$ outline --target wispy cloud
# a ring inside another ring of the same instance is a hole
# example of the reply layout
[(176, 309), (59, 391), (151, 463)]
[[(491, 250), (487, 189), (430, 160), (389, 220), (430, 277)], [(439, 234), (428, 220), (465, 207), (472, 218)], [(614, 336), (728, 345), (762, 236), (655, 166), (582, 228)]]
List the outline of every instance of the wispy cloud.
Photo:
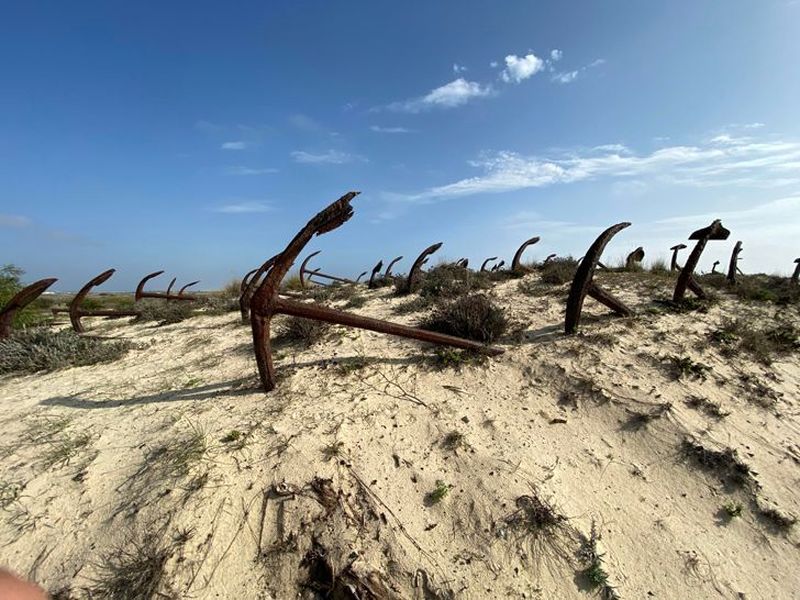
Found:
[(279, 169), (273, 168), (254, 168), (243, 166), (229, 166), (224, 169), (225, 174), (236, 176), (250, 176), (277, 173)]
[(508, 83), (511, 82), (518, 83), (531, 77), (545, 68), (545, 61), (538, 57), (534, 53), (530, 53), (525, 56), (509, 55), (504, 58), (506, 66), (500, 76), (503, 81)]
[(243, 201), (225, 204), (212, 209), (213, 212), (229, 214), (262, 213), (272, 211), (273, 207), (269, 203), (261, 201)]
[(304, 151), (293, 151), (290, 154), (294, 161), (299, 163), (314, 164), (343, 164), (357, 162), (367, 162), (366, 158), (362, 156), (347, 153), (336, 150), (329, 150), (322, 153), (312, 153)]
[(483, 85), (460, 77), (427, 93), (426, 95), (408, 100), (392, 103), (387, 106), (388, 110), (399, 112), (417, 113), (432, 109), (446, 109), (461, 106), (474, 99), (491, 96), (494, 92), (490, 85)]
[(246, 149), (249, 145), (249, 143), (244, 141), (228, 141), (230, 142), (225, 142), (221, 144), (221, 149), (226, 150), (242, 150)]
[(5, 228), (22, 228), (30, 226), (33, 222), (27, 217), (19, 215), (14, 215), (0, 214), (0, 227)]
[(715, 138), (702, 145), (665, 147), (648, 154), (636, 154), (624, 147), (617, 145), (598, 146), (590, 151), (574, 152), (554, 157), (526, 156), (511, 152), (498, 152), (485, 155), (469, 164), (485, 171), (482, 175), (427, 189), (419, 193), (407, 196), (407, 200), (422, 201), (460, 197), (483, 193), (495, 193), (548, 186), (604, 177), (621, 178), (662, 177), (672, 183), (700, 186), (739, 184), (757, 187), (770, 187), (800, 183), (800, 143), (781, 141), (757, 141), (750, 138)]
[(408, 129), (404, 127), (388, 127), (376, 126), (374, 125), (370, 127), (371, 131), (378, 133), (397, 134), (409, 133), (413, 130)]
[(577, 79), (579, 73), (576, 69), (575, 71), (563, 72), (557, 73), (552, 76), (552, 81), (563, 84), (570, 83)]
[(556, 62), (560, 60), (563, 56), (563, 51), (559, 49), (553, 49), (552, 51), (551, 49), (550, 57), (553, 62)]
[(453, 64), (453, 72), (457, 74), (465, 72), (468, 70), (466, 66), (460, 65), (456, 63), (457, 64)]

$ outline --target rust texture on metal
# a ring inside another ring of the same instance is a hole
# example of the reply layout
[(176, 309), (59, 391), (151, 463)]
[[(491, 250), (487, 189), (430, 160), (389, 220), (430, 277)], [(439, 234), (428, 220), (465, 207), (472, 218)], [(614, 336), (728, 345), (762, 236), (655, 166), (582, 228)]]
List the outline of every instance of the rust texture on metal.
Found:
[(565, 334), (574, 334), (579, 324), (586, 295), (590, 296), (622, 316), (629, 316), (634, 313), (625, 304), (608, 292), (604, 290), (593, 281), (594, 274), (599, 264), (599, 260), (605, 248), (611, 239), (622, 230), (630, 226), (630, 223), (624, 222), (609, 227), (601, 234), (590, 247), (577, 269), (572, 283), (566, 307), (565, 320)]
[(630, 269), (635, 268), (640, 265), (644, 259), (645, 255), (644, 249), (640, 246), (633, 251), (626, 257), (626, 261), (625, 263), (626, 269)]
[(302, 262), (299, 273), (301, 288), (306, 288), (306, 282), (312, 282), (311, 277), (317, 277), (339, 282), (344, 283), (355, 283), (355, 281), (349, 279), (331, 275), (321, 272), (321, 267), (310, 271), (307, 265), (311, 258), (321, 253), (321, 251), (317, 251), (306, 257), (306, 259)]
[(349, 192), (320, 212), (305, 225), (278, 257), (255, 292), (251, 301), (251, 322), (256, 360), (262, 384), (266, 392), (275, 388), (275, 373), (270, 344), (270, 324), (273, 314), (284, 314), (360, 328), (388, 334), (467, 349), (480, 350), (490, 354), (501, 354), (503, 349), (490, 347), (472, 341), (360, 316), (320, 306), (313, 303), (306, 303), (278, 297), (278, 286), (300, 253), (313, 236), (329, 232), (344, 224), (352, 217), (353, 209), (350, 203), (359, 192)]
[(17, 311), (23, 309), (37, 298), (53, 284), (57, 281), (57, 278), (46, 278), (35, 282), (23, 288), (12, 297), (0, 311), (0, 339), (6, 338), (10, 335), (12, 323)]
[(383, 262), (381, 259), (372, 269), (368, 283), (368, 289), (374, 289), (377, 285), (376, 277), (380, 272), (383, 267)]
[(505, 265), (505, 261), (501, 260), (498, 264), (494, 265), (491, 269), (491, 272), (497, 272)]
[(529, 246), (537, 243), (540, 241), (540, 237), (536, 236), (529, 239), (522, 243), (522, 244), (517, 250), (512, 260), (511, 271), (514, 273), (520, 273), (524, 271), (524, 269), (521, 263), (521, 258), (523, 253)]
[(384, 273), (384, 278), (389, 278), (392, 274), (392, 269), (396, 263), (403, 259), (402, 255), (393, 259), (388, 265), (385, 272)]
[(355, 283), (359, 283), (362, 278), (366, 275), (367, 275), (368, 271), (365, 271), (358, 275), (359, 276), (355, 279)]
[[(244, 285), (241, 292), (239, 300), (240, 312), (243, 323), (249, 321), (249, 308), (251, 299), (254, 292), (264, 274), (272, 265), (277, 257), (277, 254), (266, 261), (259, 267), (249, 272), (243, 280)], [(252, 275), (252, 277), (248, 279), (248, 275)]]
[(169, 292), (174, 284), (175, 278), (170, 284), (166, 293), (160, 292), (148, 292), (143, 289), (148, 281), (157, 277), (165, 272), (162, 270), (147, 274), (138, 284), (135, 293), (134, 298), (136, 302), (144, 298), (159, 299), (163, 299), (169, 301), (196, 301), (197, 297), (188, 295), (172, 294)]
[(542, 264), (542, 265), (546, 265), (550, 262), (555, 258), (557, 257), (557, 254), (553, 253), (551, 254), (549, 254), (544, 260)]
[(738, 262), (741, 258), (739, 256), (742, 250), (742, 241), (737, 241), (733, 248), (729, 264), (728, 272), (726, 277), (729, 283), (736, 284), (736, 276), (738, 269)]
[(713, 262), (711, 273), (714, 274), (717, 272), (716, 270), (720, 263), (719, 259)]
[(790, 279), (792, 283), (796, 284), (800, 283), (800, 258), (796, 258), (794, 262), (796, 266)]
[(497, 260), (498, 257), (494, 256), (496, 257), (490, 257), (485, 259), (481, 265), (480, 270), (480, 272), (484, 272), (487, 271), (487, 267), (488, 263)]
[(412, 266), (403, 289), (404, 293), (411, 293), (415, 291), (419, 283), (421, 275), (421, 268), (427, 261), (429, 256), (439, 250), (442, 246), (442, 242), (433, 244), (423, 250), (414, 262)]
[(175, 276), (170, 282), (167, 288), (166, 292), (167, 296), (171, 296), (171, 291), (173, 287), (177, 280)]
[(680, 250), (687, 248), (687, 246), (681, 243), (674, 246), (669, 249), (673, 252), (672, 253), (670, 265), (670, 270), (674, 272), (675, 271), (679, 271), (681, 268), (678, 263), (678, 254)]
[(704, 291), (694, 277), (694, 272), (698, 264), (703, 251), (708, 242), (712, 240), (724, 240), (729, 237), (730, 231), (723, 227), (720, 220), (715, 220), (707, 227), (696, 231), (692, 233), (689, 239), (697, 242), (694, 247), (678, 277), (673, 295), (673, 302), (680, 302), (684, 299), (687, 288), (689, 289), (699, 298), (703, 299), (707, 297)]
[(81, 308), (82, 302), (93, 288), (103, 283), (112, 277), (116, 269), (110, 269), (100, 274), (85, 284), (73, 298), (69, 306), (69, 316), (74, 331), (82, 334), (85, 330), (81, 321), (83, 317), (99, 317), (118, 318), (139, 316), (139, 312), (132, 310), (128, 311), (112, 309), (85, 310)]
[(180, 297), (184, 296), (184, 294), (185, 290), (199, 283), (201, 281), (197, 280), (187, 284), (180, 288), (178, 295)]

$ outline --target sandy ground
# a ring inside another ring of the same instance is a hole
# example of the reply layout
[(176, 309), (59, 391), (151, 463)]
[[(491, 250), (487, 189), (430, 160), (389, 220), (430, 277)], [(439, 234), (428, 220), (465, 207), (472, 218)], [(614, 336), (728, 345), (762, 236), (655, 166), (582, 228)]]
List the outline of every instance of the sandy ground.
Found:
[[(430, 347), (369, 332), (335, 327), (322, 343), (307, 349), (291, 345), (275, 346), (280, 384), (269, 396), (259, 390), (249, 330), (234, 313), (161, 327), (94, 320), (92, 334), (130, 339), (140, 345), (117, 363), (0, 379), (2, 411), (0, 562), (66, 598), (102, 597), (113, 575), (127, 566), (140, 574), (155, 563), (161, 597), (246, 599), (312, 597), (312, 588), (340, 582), (334, 597), (465, 598), (583, 598), (603, 596), (589, 581), (581, 549), (594, 528), (608, 582), (620, 598), (800, 598), (800, 526), (782, 525), (774, 518), (800, 516), (800, 359), (796, 354), (765, 367), (744, 355), (726, 358), (708, 340), (708, 332), (734, 313), (755, 323), (770, 321), (775, 310), (725, 299), (706, 314), (648, 311), (652, 297), (668, 294), (669, 282), (634, 286), (605, 275), (639, 314), (630, 320), (611, 317), (603, 307), (587, 299), (581, 335), (562, 337), (563, 293), (520, 294), (517, 279), (499, 284), (490, 293), (517, 323), (517, 333), (500, 342), (507, 353), (486, 363), (439, 370), (430, 365)], [(354, 312), (414, 324), (420, 315), (394, 316), (391, 307), (404, 301), (386, 289), (368, 292), (369, 303)], [(712, 367), (706, 378), (675, 378), (664, 365), (669, 355), (686, 356)], [(549, 506), (547, 524), (532, 520), (530, 507)], [(741, 504), (741, 516), (730, 518), (722, 508), (725, 503)], [(686, 453), (687, 439), (696, 447), (733, 454)], [(446, 491), (438, 502), (430, 495), (438, 487)], [(708, 412), (712, 402), (723, 414)]]

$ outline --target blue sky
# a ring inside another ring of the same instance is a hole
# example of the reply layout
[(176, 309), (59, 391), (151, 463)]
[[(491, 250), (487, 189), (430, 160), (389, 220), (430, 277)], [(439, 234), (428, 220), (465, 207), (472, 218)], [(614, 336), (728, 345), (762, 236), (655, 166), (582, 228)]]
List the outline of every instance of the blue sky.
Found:
[(58, 289), (72, 290), (107, 267), (119, 269), (105, 289), (131, 289), (144, 273), (161, 268), (184, 282), (200, 278), (209, 289), (245, 272), (279, 250), (316, 211), (350, 189), (360, 190), (355, 217), (341, 229), (314, 240), (307, 250), (324, 250), (314, 264), (330, 272), (354, 276), (380, 260), (405, 255), (397, 270), (403, 271), (423, 247), (441, 240), (443, 258), (510, 256), (519, 243), (536, 234), (543, 239), (529, 255), (580, 254), (603, 228), (622, 220), (634, 222), (606, 251), (610, 261), (642, 244), (652, 259), (718, 216), (733, 233), (731, 241), (709, 245), (702, 269), (726, 258), (735, 239), (744, 240), (743, 270), (788, 273), (800, 249), (800, 4), (797, 0), (586, 1), (292, 2), (32, 2), (5, 3), (0, 29), (0, 259), (26, 268), (29, 278), (59, 276)]

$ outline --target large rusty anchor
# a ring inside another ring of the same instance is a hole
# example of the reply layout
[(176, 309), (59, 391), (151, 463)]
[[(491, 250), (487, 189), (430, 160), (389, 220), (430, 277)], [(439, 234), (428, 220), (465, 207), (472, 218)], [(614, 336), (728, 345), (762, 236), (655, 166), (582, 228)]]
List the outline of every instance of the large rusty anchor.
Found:
[(22, 309), (32, 302), (37, 298), (54, 283), (57, 281), (57, 278), (47, 278), (35, 282), (25, 287), (15, 294), (9, 301), (0, 311), (0, 340), (10, 336), (12, 323), (17, 311)]
[(681, 243), (674, 246), (669, 249), (673, 252), (672, 253), (670, 265), (670, 271), (679, 271), (681, 268), (678, 263), (678, 254), (680, 250), (687, 248), (687, 246)]
[(499, 272), (501, 268), (505, 265), (505, 261), (501, 260), (500, 262), (493, 266), (490, 270), (492, 272)]
[(566, 306), (565, 321), (565, 334), (575, 334), (580, 321), (582, 310), (586, 295), (590, 296), (622, 316), (631, 316), (634, 312), (620, 300), (593, 282), (594, 272), (599, 264), (599, 260), (607, 244), (620, 231), (630, 226), (630, 223), (624, 222), (608, 228), (600, 235), (590, 247), (578, 266), (571, 287)]
[(497, 256), (493, 257), (490, 257), (485, 259), (481, 265), (480, 270), (480, 272), (486, 272), (488, 263), (497, 260)]
[(731, 284), (736, 284), (736, 278), (737, 272), (741, 274), (741, 270), (738, 267), (739, 256), (742, 250), (742, 241), (737, 241), (732, 251), (726, 279)]
[(640, 246), (633, 251), (626, 257), (625, 266), (625, 270), (634, 270), (641, 267), (641, 264), (644, 259), (645, 255), (644, 249)]
[(438, 242), (424, 249), (414, 262), (409, 273), (406, 281), (402, 288), (399, 291), (404, 294), (411, 293), (415, 291), (418, 286), (421, 275), (421, 267), (428, 261), (428, 257), (442, 247), (442, 242)]
[(311, 280), (311, 276), (343, 283), (356, 283), (355, 281), (348, 279), (327, 274), (322, 272), (318, 269), (312, 270), (308, 269), (308, 264), (311, 259), (321, 253), (321, 251), (316, 251), (307, 256), (305, 260), (301, 264), (299, 275), (302, 289), (306, 287), (306, 282), (312, 283), (316, 283)]
[(82, 317), (100, 317), (115, 318), (134, 317), (139, 316), (140, 312), (133, 310), (103, 309), (91, 310), (84, 310), (81, 306), (82, 302), (93, 288), (104, 283), (114, 275), (116, 269), (110, 269), (100, 274), (92, 279), (83, 286), (74, 297), (70, 303), (68, 311), (73, 330), (78, 333), (83, 333), (85, 330), (81, 321)]
[(454, 263), (454, 266), (457, 267), (467, 269), (469, 264), (469, 259), (465, 257), (461, 258)]
[(790, 280), (794, 285), (800, 283), (800, 258), (796, 258), (794, 262), (796, 266)]
[(362, 278), (366, 275), (367, 275), (368, 271), (365, 271), (358, 275), (359, 276), (355, 279), (355, 283), (359, 283)]
[(381, 259), (372, 269), (368, 283), (368, 289), (375, 289), (377, 286), (377, 282), (376, 278), (380, 273), (380, 272), (383, 267), (383, 262)]
[(270, 323), (274, 314), (284, 314), (333, 323), (434, 343), (481, 351), (493, 355), (503, 353), (502, 349), (452, 336), (436, 333), (365, 317), (317, 305), (278, 297), (280, 283), (296, 258), (313, 236), (330, 232), (347, 222), (354, 214), (350, 203), (359, 192), (349, 192), (320, 212), (305, 225), (278, 257), (255, 292), (251, 301), (251, 322), (256, 360), (262, 384), (266, 393), (275, 388), (275, 371), (272, 359), (270, 341)]
[(542, 263), (542, 266), (546, 265), (551, 262), (551, 261), (557, 257), (557, 254), (553, 253), (551, 253), (546, 257)]
[(538, 243), (540, 241), (540, 237), (536, 236), (525, 241), (517, 250), (512, 260), (511, 272), (515, 274), (522, 274), (526, 272), (526, 269), (521, 264), (522, 253), (531, 245)]
[(178, 294), (172, 294), (171, 290), (176, 280), (176, 277), (171, 281), (166, 293), (158, 292), (149, 292), (144, 290), (144, 287), (148, 281), (159, 276), (165, 272), (163, 270), (148, 274), (138, 283), (134, 297), (136, 302), (144, 298), (161, 299), (169, 301), (196, 301), (198, 297), (183, 294), (183, 291), (190, 286), (195, 285), (200, 281), (192, 282), (183, 287)]
[(711, 275), (712, 274), (716, 274), (717, 271), (716, 270), (720, 263), (719, 259), (718, 261), (717, 259), (712, 265)]
[(393, 259), (388, 265), (385, 271), (383, 276), (385, 279), (391, 277), (393, 268), (396, 263), (403, 259), (402, 255)]
[(678, 303), (684, 299), (687, 288), (691, 290), (698, 298), (705, 299), (707, 296), (702, 288), (695, 279), (693, 273), (698, 264), (703, 251), (708, 241), (713, 240), (726, 240), (731, 232), (722, 226), (721, 221), (718, 219), (712, 222), (710, 226), (696, 231), (692, 233), (689, 239), (697, 241), (685, 264), (678, 277), (674, 291), (673, 298), (673, 302)]
[(239, 303), (242, 322), (247, 322), (249, 319), (249, 307), (252, 296), (263, 275), (272, 265), (277, 257), (277, 255), (267, 260), (259, 267), (248, 272), (244, 277), (240, 286), (240, 292)]

